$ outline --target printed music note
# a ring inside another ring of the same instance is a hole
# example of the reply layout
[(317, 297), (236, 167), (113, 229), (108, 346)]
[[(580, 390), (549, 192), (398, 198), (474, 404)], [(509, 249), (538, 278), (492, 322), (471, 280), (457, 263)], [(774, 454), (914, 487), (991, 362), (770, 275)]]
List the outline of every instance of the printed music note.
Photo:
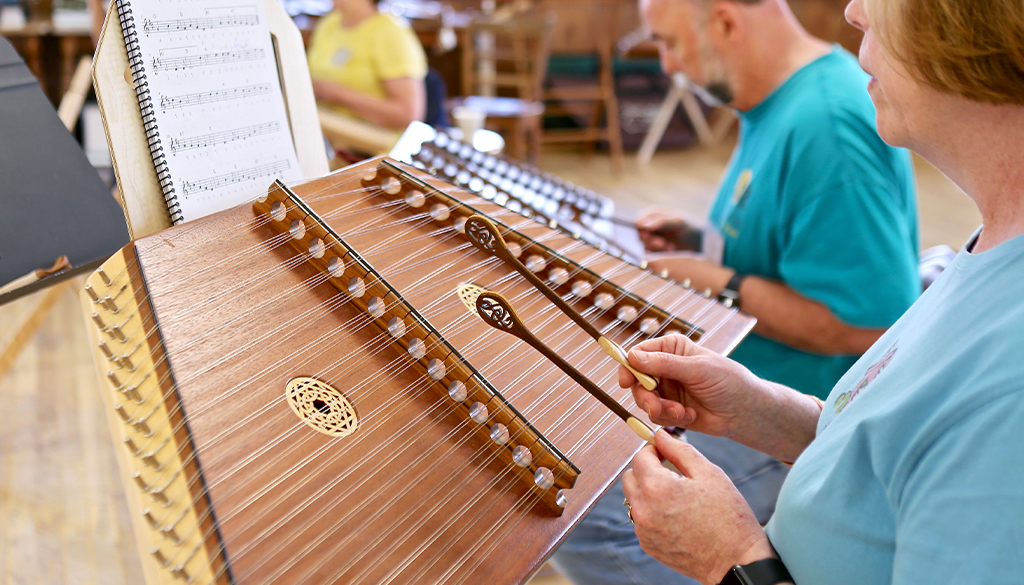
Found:
[(206, 30), (218, 28), (224, 28), (246, 26), (254, 26), (258, 24), (259, 20), (256, 14), (246, 15), (180, 19), (153, 21), (148, 19), (144, 21), (143, 29), (147, 34), (188, 31), (193, 30)]
[(206, 134), (183, 139), (170, 138), (170, 150), (176, 152), (203, 147), (219, 145), (247, 138), (277, 132), (281, 126), (276, 122), (270, 122), (236, 129)]
[(295, 152), (265, 4), (251, 0), (217, 0), (216, 5), (192, 0), (115, 0), (132, 27), (125, 36), (135, 47), (131, 66), (145, 82), (137, 86), (144, 124), (164, 196), (175, 223), (214, 213), (254, 198), (275, 179), (290, 182), (301, 180), (303, 172)]
[(288, 160), (282, 160), (230, 173), (193, 181), (183, 181), (183, 190), (186, 195), (192, 195), (199, 191), (213, 191), (224, 186), (239, 182), (277, 175), (289, 169), (290, 165)]
[(217, 102), (248, 98), (271, 93), (273, 87), (263, 84), (229, 89), (195, 93), (176, 96), (161, 96), (160, 107), (164, 110), (183, 108), (191, 106), (197, 106)]
[(263, 49), (248, 49), (248, 50), (214, 53), (201, 55), (167, 58), (154, 57), (152, 67), (153, 72), (179, 70), (213, 66), (238, 62), (263, 60), (265, 54)]

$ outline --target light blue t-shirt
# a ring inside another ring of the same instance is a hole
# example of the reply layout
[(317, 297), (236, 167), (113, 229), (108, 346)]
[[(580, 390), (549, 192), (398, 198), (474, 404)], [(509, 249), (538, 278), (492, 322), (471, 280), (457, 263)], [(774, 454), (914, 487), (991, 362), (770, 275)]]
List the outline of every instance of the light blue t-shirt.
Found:
[(798, 585), (1018, 584), (1024, 582), (1024, 261), (1024, 235), (983, 253), (970, 255), (965, 249), (911, 309), (845, 374), (826, 401), (815, 438), (793, 466), (782, 490), (767, 533)]
[[(803, 295), (824, 304), (846, 324), (883, 329), (896, 321), (921, 292), (917, 268), (918, 231), (913, 172), (908, 152), (887, 146), (876, 133), (874, 108), (866, 89), (868, 78), (851, 54), (839, 47), (802, 68), (752, 110), (741, 114), (741, 137), (710, 213), (710, 223), (724, 236), (723, 264), (743, 273), (781, 281)], [(800, 351), (752, 333), (731, 355), (759, 376), (823, 398), (855, 360), (857, 356), (822, 356)]]

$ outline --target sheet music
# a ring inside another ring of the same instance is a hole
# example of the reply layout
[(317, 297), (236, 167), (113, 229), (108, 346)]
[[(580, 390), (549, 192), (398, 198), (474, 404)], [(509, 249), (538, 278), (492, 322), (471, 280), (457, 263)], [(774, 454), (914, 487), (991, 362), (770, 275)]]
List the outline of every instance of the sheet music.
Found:
[(265, 193), (275, 178), (292, 183), (302, 179), (286, 112), (263, 0), (219, 0), (215, 3), (192, 0), (129, 0), (155, 123), (173, 193), (185, 222), (243, 203)]

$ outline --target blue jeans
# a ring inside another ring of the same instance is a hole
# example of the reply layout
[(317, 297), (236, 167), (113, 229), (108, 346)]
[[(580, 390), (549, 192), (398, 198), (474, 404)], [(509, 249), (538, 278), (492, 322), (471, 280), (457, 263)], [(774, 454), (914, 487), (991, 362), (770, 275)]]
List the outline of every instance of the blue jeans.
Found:
[[(695, 581), (677, 573), (643, 552), (623, 506), (624, 495), (620, 479), (616, 481), (574, 529), (549, 560), (559, 572), (578, 585), (698, 585)], [(687, 440), (712, 462), (723, 469), (752, 508), (758, 520), (763, 524), (767, 522), (774, 510), (778, 493), (789, 468), (773, 458), (727, 439), (687, 431), (685, 435)]]

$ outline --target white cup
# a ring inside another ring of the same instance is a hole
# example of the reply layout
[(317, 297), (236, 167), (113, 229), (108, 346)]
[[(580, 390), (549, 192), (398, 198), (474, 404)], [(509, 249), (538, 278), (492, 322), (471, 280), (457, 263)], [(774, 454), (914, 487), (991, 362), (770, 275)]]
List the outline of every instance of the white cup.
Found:
[(462, 133), (464, 142), (472, 143), (473, 138), (477, 131), (483, 128), (486, 117), (485, 112), (464, 106), (457, 106), (452, 109), (452, 116), (456, 125)]

